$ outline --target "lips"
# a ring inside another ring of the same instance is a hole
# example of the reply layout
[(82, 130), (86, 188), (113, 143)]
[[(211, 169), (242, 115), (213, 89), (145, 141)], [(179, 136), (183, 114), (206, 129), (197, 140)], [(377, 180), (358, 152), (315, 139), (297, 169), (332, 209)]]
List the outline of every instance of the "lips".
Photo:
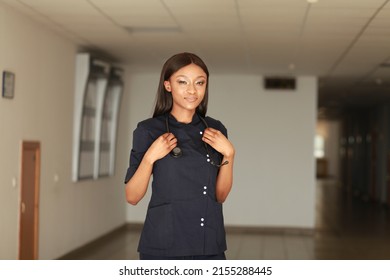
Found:
[(185, 100), (192, 103), (193, 102), (195, 102), (199, 99), (196, 97), (185, 97)]

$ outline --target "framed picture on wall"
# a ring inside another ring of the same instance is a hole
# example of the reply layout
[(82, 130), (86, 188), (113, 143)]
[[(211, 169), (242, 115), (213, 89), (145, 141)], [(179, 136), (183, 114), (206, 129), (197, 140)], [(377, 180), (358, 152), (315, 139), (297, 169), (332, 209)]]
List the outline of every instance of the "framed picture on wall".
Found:
[(14, 96), (15, 77), (15, 74), (11, 72), (7, 71), (3, 71), (2, 80), (2, 95), (4, 98), (8, 98), (12, 99)]

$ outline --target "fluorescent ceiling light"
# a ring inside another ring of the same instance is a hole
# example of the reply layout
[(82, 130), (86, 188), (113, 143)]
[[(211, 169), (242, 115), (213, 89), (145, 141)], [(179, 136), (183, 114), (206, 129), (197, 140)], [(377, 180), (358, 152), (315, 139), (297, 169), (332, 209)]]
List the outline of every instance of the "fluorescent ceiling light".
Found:
[(127, 26), (124, 27), (129, 33), (134, 34), (167, 34), (180, 33), (181, 31), (181, 29), (177, 27), (125, 27)]

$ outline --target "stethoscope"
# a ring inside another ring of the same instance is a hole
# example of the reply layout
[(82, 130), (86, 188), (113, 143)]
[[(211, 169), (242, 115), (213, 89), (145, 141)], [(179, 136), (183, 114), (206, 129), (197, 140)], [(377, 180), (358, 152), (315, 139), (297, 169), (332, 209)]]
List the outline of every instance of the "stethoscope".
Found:
[[(171, 156), (175, 158), (180, 158), (183, 154), (182, 149), (178, 146), (176, 146), (170, 153)], [(226, 161), (220, 164), (216, 163), (212, 158), (208, 158), (207, 161), (211, 164), (219, 168), (220, 167), (229, 163), (230, 162)], [(166, 130), (169, 134), (170, 133), (169, 126), (169, 118), (167, 113), (165, 121), (166, 123)], [(208, 145), (207, 143), (203, 142), (205, 149), (207, 157), (211, 157), (210, 156)], [(205, 126), (207, 128), (209, 127), (205, 119), (202, 117), (198, 115), (198, 116)]]

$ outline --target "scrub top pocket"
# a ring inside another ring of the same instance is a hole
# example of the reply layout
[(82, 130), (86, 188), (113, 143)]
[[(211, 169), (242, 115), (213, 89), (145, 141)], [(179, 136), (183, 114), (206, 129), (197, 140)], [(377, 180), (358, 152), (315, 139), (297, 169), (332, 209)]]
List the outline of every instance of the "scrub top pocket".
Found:
[(150, 208), (147, 215), (145, 222), (143, 231), (141, 239), (143, 244), (142, 245), (143, 247), (147, 247), (155, 249), (167, 249), (171, 247), (173, 243), (173, 229), (172, 204), (165, 204), (156, 207)]

